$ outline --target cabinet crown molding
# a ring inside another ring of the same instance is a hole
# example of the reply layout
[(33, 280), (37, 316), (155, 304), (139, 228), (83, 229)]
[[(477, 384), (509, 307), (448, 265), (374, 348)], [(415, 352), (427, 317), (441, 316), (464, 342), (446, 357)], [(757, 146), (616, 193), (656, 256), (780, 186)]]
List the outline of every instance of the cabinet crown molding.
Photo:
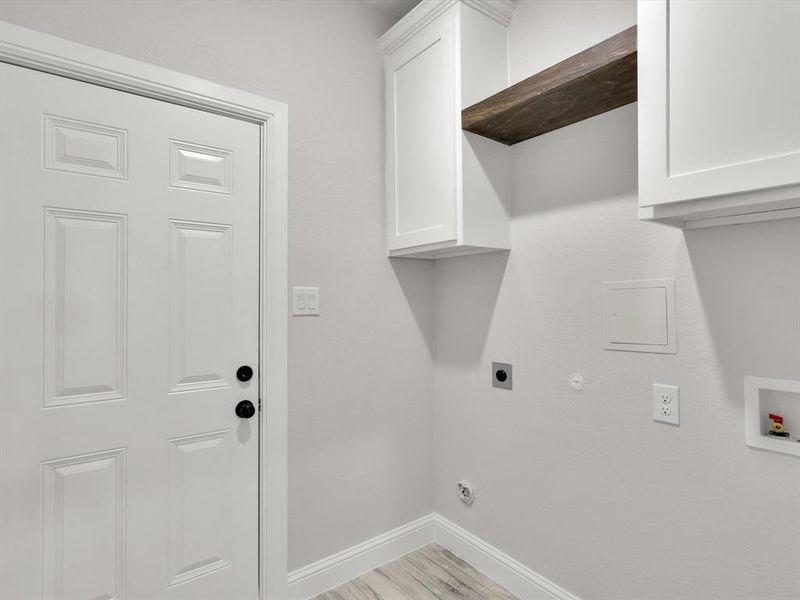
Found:
[(515, 4), (513, 0), (422, 0), (419, 4), (379, 38), (379, 46), (384, 54), (390, 54), (400, 46), (453, 6), (461, 3), (471, 7), (501, 24), (508, 27), (514, 14)]
[(515, 9), (515, 0), (462, 0), (463, 4), (467, 5), (491, 18), (503, 26), (508, 27), (512, 20)]

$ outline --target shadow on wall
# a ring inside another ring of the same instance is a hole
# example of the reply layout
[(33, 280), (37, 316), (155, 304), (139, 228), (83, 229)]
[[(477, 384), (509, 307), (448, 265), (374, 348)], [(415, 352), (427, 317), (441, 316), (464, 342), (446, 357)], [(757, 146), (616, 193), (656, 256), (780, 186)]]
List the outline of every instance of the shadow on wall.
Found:
[[(619, 258), (632, 254), (644, 263), (652, 264), (650, 238), (658, 235), (658, 227), (645, 227), (636, 220), (637, 176), (637, 140), (636, 105), (630, 105), (521, 143), (511, 148), (513, 205), (511, 227), (512, 251), (441, 260), (436, 264), (436, 332), (444, 337), (435, 344), (436, 363), (464, 369), (478, 365), (484, 358), (484, 351), (493, 331), (505, 348), (527, 347), (530, 328), (545, 327), (548, 315), (561, 314), (565, 302), (575, 307), (563, 315), (562, 323), (566, 329), (586, 316), (587, 292), (584, 282), (594, 280), (599, 269), (609, 271), (608, 279), (629, 277), (615, 274)], [(498, 303), (511, 302), (498, 313)], [(508, 311), (514, 311), (517, 316), (509, 319)], [(574, 325), (577, 333), (586, 330)]]
[(711, 340), (724, 377), (725, 399), (743, 405), (743, 379), (745, 375), (792, 379), (800, 379), (800, 219), (791, 219), (784, 221), (758, 223), (684, 232), (688, 253)]
[[(637, 173), (637, 144), (636, 103), (542, 135), (514, 146), (512, 152), (514, 186), (513, 213), (515, 217), (551, 210), (562, 210), (579, 205), (636, 194), (638, 184)], [(533, 193), (520, 193), (528, 189)]]
[[(436, 344), (436, 362), (445, 365), (471, 366), (480, 362), (493, 319), (497, 302), (509, 257), (508, 250), (446, 259), (436, 264), (436, 288), (452, 291), (436, 298), (436, 332), (443, 332), (447, 337), (446, 343)], [(460, 289), (460, 294), (451, 292)]]
[(462, 132), (464, 143), (462, 147), (462, 162), (464, 193), (465, 203), (469, 203), (472, 198), (472, 204), (476, 209), (484, 202), (489, 199), (498, 199), (497, 212), (491, 211), (491, 213), (499, 216), (501, 210), (505, 217), (511, 216), (511, 149), (507, 146), (490, 139), (466, 132)]
[(432, 277), (434, 268), (433, 261), (405, 258), (389, 258), (390, 264), (425, 342), (430, 355), (434, 354), (433, 287)]

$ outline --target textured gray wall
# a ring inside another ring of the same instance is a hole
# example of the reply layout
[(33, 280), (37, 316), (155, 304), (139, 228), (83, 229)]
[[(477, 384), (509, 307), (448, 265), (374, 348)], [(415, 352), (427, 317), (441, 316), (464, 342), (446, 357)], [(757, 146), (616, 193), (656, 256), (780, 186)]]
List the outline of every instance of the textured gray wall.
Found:
[[(800, 468), (794, 457), (750, 450), (744, 445), (742, 379), (745, 374), (800, 378), (800, 219), (685, 233), (636, 220), (636, 105), (626, 107), (514, 147), (515, 201), (511, 253), (449, 259), (438, 263), (384, 258), (382, 65), (374, 39), (389, 26), (389, 17), (355, 2), (317, 2), (3, 2), (1, 18), (290, 103), (290, 280), (297, 285), (322, 285), (323, 317), (290, 321), (290, 566), (296, 568), (404, 523), (432, 509), (431, 478), (437, 510), (586, 600), (796, 600), (800, 583)], [(520, 1), (511, 31), (511, 74), (516, 81), (636, 22), (634, 2)], [(606, 352), (602, 349), (600, 285), (604, 280), (673, 277), (677, 280), (679, 352), (674, 356)], [(652, 423), (649, 398), (653, 381), (682, 386), (682, 426), (678, 429)], [(509, 394), (487, 386), (491, 359), (515, 363), (515, 390)], [(454, 497), (458, 478), (472, 479), (480, 497), (469, 510)], [(587, 376), (585, 392), (570, 391), (567, 376), (576, 370)], [(436, 344), (436, 368), (431, 380), (431, 354)]]
[[(637, 221), (637, 107), (633, 104), (513, 147), (514, 207), (511, 253), (446, 260), (436, 265), (435, 500), (438, 511), (585, 600), (797, 600), (800, 587), (800, 462), (793, 456), (750, 450), (744, 442), (743, 379), (745, 375), (800, 379), (800, 219), (687, 232)], [(518, 4), (510, 39), (512, 80), (519, 80), (635, 23), (635, 2), (524, 1)], [(604, 351), (602, 339), (601, 285), (602, 281), (669, 277), (676, 279), (678, 354), (673, 356)], [(654, 423), (651, 418), (651, 383), (681, 386), (681, 428)], [(494, 391), (488, 384), (491, 360), (514, 363), (514, 392)], [(456, 499), (455, 483), (465, 477), (476, 485), (478, 500), (467, 510)], [(586, 376), (585, 392), (572, 392), (567, 378), (575, 371)]]

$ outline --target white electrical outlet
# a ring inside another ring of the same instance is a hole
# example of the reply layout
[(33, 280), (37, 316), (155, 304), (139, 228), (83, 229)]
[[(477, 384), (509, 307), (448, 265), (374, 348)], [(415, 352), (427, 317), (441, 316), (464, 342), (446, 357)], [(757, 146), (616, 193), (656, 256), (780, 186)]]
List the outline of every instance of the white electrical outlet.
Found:
[(470, 482), (465, 480), (457, 482), (457, 490), (458, 496), (462, 503), (468, 506), (472, 505), (475, 499), (475, 493), (474, 488)]
[(657, 384), (653, 384), (653, 420), (660, 422), (676, 425), (680, 425), (680, 388), (676, 386)]

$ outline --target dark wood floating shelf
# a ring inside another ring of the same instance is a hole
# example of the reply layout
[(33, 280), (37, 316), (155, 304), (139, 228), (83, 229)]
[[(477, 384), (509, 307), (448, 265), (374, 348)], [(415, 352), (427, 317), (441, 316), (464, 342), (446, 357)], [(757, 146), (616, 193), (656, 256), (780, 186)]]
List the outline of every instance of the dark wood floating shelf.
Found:
[(636, 101), (637, 97), (637, 30), (635, 26), (621, 32), (462, 111), (462, 129), (510, 145), (514, 144)]

